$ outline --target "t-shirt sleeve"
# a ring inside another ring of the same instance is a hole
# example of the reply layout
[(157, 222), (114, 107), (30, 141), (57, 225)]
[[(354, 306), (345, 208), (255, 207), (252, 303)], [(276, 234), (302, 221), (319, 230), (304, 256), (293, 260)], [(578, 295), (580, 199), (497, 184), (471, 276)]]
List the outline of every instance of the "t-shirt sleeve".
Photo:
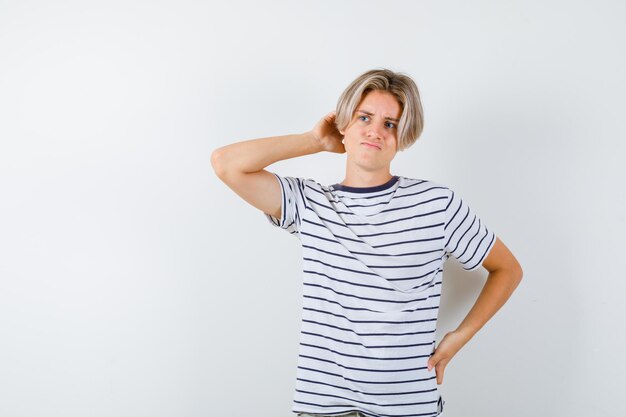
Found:
[(273, 173), (280, 185), (281, 191), (281, 219), (277, 218), (269, 214), (263, 213), (272, 225), (283, 229), (299, 238), (301, 223), (301, 218), (306, 208), (305, 188), (304, 179), (295, 177), (283, 176)]
[(496, 241), (496, 236), (474, 212), (470, 208), (457, 193), (451, 190), (445, 213), (445, 248), (446, 252), (458, 260), (464, 269), (470, 271), (478, 268), (486, 257)]

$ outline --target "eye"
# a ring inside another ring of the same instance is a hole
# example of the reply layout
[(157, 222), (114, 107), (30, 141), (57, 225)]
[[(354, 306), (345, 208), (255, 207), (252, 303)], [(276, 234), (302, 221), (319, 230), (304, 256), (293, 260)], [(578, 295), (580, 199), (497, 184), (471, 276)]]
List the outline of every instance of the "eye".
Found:
[(369, 116), (361, 115), (357, 117), (362, 120), (364, 120), (361, 118), (369, 118), (367, 117)]
[(398, 127), (394, 124), (396, 123), (389, 122), (387, 122), (387, 125), (390, 125), (389, 128), (395, 128)]

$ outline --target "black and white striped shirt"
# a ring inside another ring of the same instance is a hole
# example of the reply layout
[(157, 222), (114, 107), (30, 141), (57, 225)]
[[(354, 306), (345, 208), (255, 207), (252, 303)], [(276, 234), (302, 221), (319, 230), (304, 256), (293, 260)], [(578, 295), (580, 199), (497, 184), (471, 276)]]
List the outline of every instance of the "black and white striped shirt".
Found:
[(443, 411), (444, 402), (437, 388), (434, 368), (429, 373), (426, 363), (434, 350), (436, 325), (441, 291), (443, 264), (452, 254), (466, 270), (478, 269), (497, 238), (452, 189), (435, 182), (396, 176), (383, 185), (372, 187), (324, 186), (313, 180), (274, 174), (279, 181), (282, 193), (282, 219), (264, 214), (273, 225), (282, 228), (300, 239), (303, 250), (303, 305), (296, 384), (292, 412), (331, 415), (355, 411), (374, 417), (437, 416)]

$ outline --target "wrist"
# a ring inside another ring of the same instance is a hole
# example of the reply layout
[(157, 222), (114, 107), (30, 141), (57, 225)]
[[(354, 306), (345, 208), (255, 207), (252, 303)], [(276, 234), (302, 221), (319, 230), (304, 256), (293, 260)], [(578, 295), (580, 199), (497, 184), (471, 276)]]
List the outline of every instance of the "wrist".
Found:
[(458, 334), (464, 342), (464, 344), (467, 343), (475, 334), (477, 332), (467, 326), (459, 326), (453, 331)]
[(324, 150), (324, 148), (322, 144), (321, 138), (317, 137), (317, 136), (314, 131), (308, 131), (303, 134), (303, 135), (313, 148), (314, 152), (320, 152)]

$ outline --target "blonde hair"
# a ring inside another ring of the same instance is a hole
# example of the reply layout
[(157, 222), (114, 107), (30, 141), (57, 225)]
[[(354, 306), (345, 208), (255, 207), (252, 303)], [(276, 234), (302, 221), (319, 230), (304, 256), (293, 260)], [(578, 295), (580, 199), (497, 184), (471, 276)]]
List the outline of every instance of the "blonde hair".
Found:
[(338, 130), (343, 131), (347, 128), (352, 119), (358, 105), (367, 93), (373, 90), (380, 90), (389, 92), (397, 99), (401, 107), (402, 113), (398, 124), (397, 149), (402, 151), (410, 147), (419, 137), (423, 130), (423, 112), (418, 89), (415, 83), (408, 75), (386, 69), (374, 69), (366, 72), (355, 79), (344, 91), (337, 102), (335, 123)]

